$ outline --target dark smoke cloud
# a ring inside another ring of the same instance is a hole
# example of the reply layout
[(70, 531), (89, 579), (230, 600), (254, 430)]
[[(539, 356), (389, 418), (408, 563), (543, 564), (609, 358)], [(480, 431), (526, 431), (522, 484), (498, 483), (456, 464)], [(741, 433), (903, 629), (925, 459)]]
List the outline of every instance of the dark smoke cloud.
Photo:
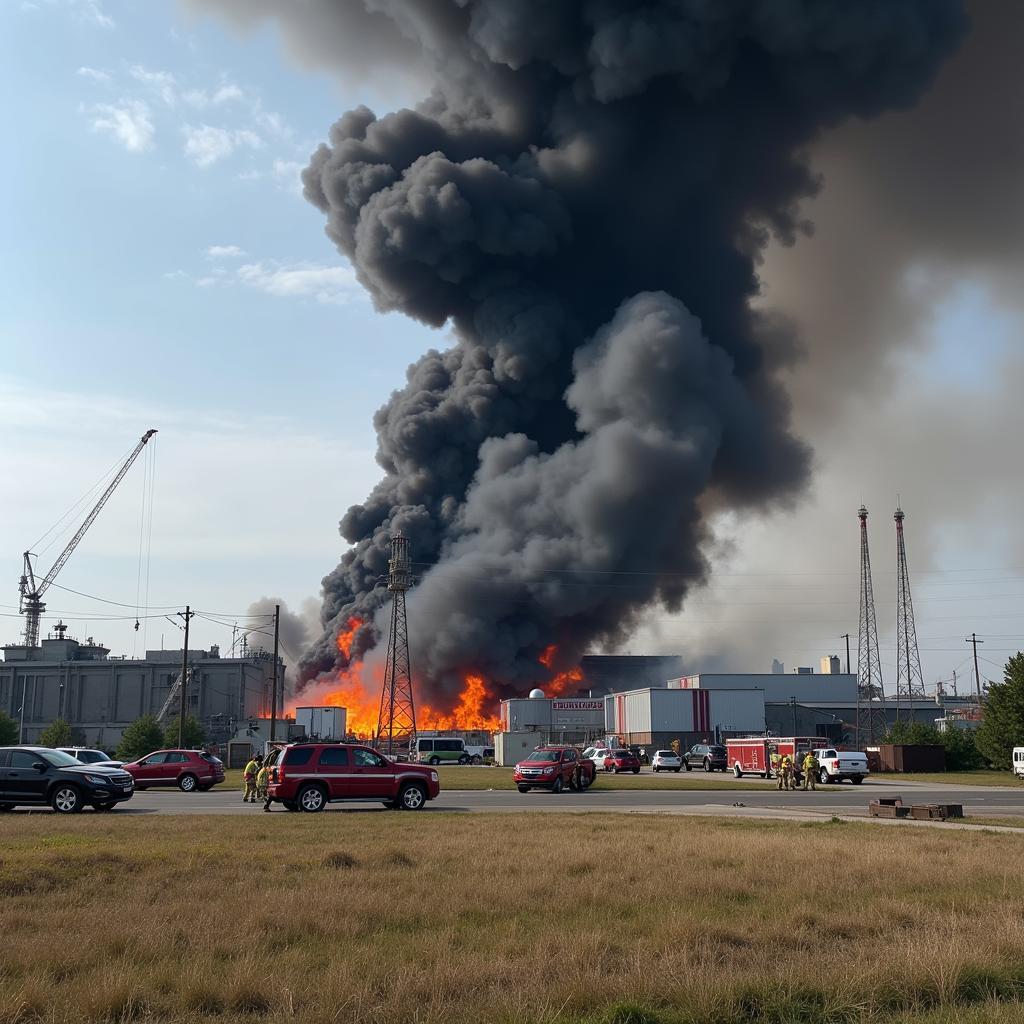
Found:
[[(779, 372), (794, 359), (797, 344), (784, 324), (750, 308), (759, 288), (756, 265), (770, 237), (789, 243), (805, 228), (799, 207), (819, 189), (804, 152), (829, 127), (913, 104), (965, 28), (959, 4), (949, 0), (722, 0), (716, 3), (592, 0), (549, 5), (521, 0), (335, 3), (322, 1), (275, 9), (293, 46), (346, 62), (369, 12), (395, 26), (372, 36), (373, 51), (401, 64), (415, 39), (435, 86), (421, 106), (379, 118), (363, 107), (342, 116), (304, 174), (306, 194), (326, 215), (328, 235), (353, 264), (378, 307), (456, 330), (456, 347), (426, 354), (375, 418), (383, 478), (366, 502), (349, 510), (340, 528), (352, 547), (324, 584), (324, 633), (302, 668), (308, 678), (338, 664), (335, 635), (351, 613), (372, 621), (380, 606), (389, 534), (399, 528), (410, 536), (415, 560), (432, 565), (409, 601), (414, 657), (442, 705), (466, 668), (483, 669), (496, 684), (517, 688), (541, 678), (538, 656), (553, 641), (570, 664), (593, 642), (617, 643), (652, 603), (675, 611), (707, 571), (708, 514), (717, 508), (766, 509), (791, 500), (808, 477), (808, 449), (793, 437)], [(360, 654), (382, 639), (372, 624), (356, 640)], [(240, 11), (232, 0), (210, 0), (202, 6)], [(312, 41), (315, 23), (332, 32)]]
[[(276, 597), (262, 597), (249, 605), (247, 612), (248, 617), (265, 616), (271, 625), (259, 625), (259, 632), (251, 633), (248, 638), (250, 646), (268, 651), (273, 651), (273, 617), (276, 605), (280, 607), (279, 651), (290, 673), (297, 669), (301, 657), (307, 648), (319, 636), (318, 606), (312, 598), (304, 601), (297, 612), (291, 611), (283, 599)], [(253, 621), (250, 617), (247, 624), (251, 625)], [(294, 678), (289, 678), (289, 682), (294, 683)]]

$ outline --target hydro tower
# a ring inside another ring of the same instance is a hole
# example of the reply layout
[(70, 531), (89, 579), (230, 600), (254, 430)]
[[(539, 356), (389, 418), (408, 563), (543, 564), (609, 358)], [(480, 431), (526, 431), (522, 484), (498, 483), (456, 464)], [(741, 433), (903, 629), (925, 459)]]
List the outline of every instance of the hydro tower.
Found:
[(925, 693), (911, 595), (903, 526), (904, 514), (899, 504), (894, 515), (897, 538), (898, 580), (897, 611), (897, 657), (896, 718), (900, 720), (901, 704), (906, 700), (908, 720), (913, 721), (912, 703), (913, 699), (924, 699)]
[(884, 691), (881, 666), (867, 531), (868, 510), (862, 505), (858, 511), (860, 526), (860, 608), (858, 642), (857, 719), (857, 745), (861, 746), (865, 737), (869, 743), (873, 743), (887, 731), (884, 701)]
[(416, 719), (411, 677), (406, 610), (406, 593), (413, 584), (409, 539), (399, 532), (392, 537), (387, 584), (393, 595), (390, 634), (376, 735), (377, 749), (390, 754), (395, 753), (395, 746), (413, 746), (416, 735)]

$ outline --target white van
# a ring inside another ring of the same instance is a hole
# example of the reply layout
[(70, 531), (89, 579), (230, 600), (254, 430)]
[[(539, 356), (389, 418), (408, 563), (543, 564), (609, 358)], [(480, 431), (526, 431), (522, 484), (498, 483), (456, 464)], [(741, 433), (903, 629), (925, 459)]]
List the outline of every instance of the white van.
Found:
[(1016, 777), (1024, 778), (1024, 747), (1014, 747), (1012, 753), (1012, 771)]

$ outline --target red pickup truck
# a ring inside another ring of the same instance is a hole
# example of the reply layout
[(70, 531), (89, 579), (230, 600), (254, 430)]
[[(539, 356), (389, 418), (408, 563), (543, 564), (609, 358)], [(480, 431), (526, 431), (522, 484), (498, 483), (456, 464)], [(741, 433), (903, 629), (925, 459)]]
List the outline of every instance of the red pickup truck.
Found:
[(368, 747), (352, 744), (306, 742), (291, 744), (271, 753), (267, 806), (277, 801), (290, 811), (319, 812), (330, 802), (355, 800), (383, 802), (385, 806), (405, 810), (420, 810), (430, 800), (438, 797), (440, 789), (438, 771), (430, 766), (392, 761)]
[(574, 789), (581, 792), (586, 790), (593, 782), (596, 776), (596, 768), (593, 761), (582, 757), (575, 748), (567, 746), (547, 745), (535, 750), (525, 759), (514, 766), (514, 781), (520, 793), (526, 793), (535, 788), (548, 789), (555, 794), (567, 789)]

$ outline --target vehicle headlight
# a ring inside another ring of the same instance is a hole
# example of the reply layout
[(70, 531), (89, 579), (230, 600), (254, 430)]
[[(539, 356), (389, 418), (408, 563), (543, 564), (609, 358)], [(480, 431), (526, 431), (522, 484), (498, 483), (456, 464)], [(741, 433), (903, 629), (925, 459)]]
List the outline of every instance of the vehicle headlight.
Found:
[(430, 775), (431, 781), (435, 782), (439, 782), (439, 777), (437, 771), (431, 771)]
[(552, 766), (544, 769), (544, 773), (545, 775), (549, 775), (554, 773), (556, 769)]
[(106, 785), (110, 780), (105, 776), (96, 776), (87, 774), (85, 777), (88, 782), (95, 785)]

